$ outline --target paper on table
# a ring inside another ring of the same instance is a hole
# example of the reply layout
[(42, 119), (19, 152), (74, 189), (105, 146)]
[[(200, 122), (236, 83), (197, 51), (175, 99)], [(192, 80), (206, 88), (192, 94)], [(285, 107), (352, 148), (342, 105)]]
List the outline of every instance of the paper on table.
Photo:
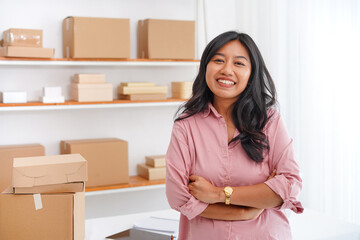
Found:
[(166, 233), (176, 233), (178, 232), (179, 222), (178, 220), (170, 219), (155, 217), (149, 217), (145, 219), (134, 224), (134, 228), (146, 230), (163, 232)]

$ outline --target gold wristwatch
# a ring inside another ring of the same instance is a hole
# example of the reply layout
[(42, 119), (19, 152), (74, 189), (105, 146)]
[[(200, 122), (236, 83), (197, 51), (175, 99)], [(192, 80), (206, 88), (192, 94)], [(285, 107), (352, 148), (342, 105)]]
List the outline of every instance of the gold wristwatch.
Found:
[(229, 186), (226, 186), (223, 190), (225, 194), (225, 203), (226, 205), (230, 205), (230, 199), (231, 195), (233, 192), (233, 188)]

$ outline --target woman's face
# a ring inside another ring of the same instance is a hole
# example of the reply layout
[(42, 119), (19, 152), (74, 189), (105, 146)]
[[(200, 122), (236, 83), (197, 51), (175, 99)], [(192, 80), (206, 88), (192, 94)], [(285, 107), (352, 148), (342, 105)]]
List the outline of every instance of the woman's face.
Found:
[(223, 100), (235, 102), (246, 87), (251, 73), (251, 62), (246, 48), (237, 40), (234, 40), (227, 43), (221, 48), (217, 52), (208, 63), (206, 73), (206, 83), (214, 95), (214, 102)]

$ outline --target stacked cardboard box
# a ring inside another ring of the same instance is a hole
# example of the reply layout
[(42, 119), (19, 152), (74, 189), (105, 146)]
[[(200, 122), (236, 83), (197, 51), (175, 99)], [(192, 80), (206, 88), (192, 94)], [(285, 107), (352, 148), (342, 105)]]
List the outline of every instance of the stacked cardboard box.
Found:
[(113, 101), (113, 84), (105, 82), (105, 74), (75, 74), (74, 79), (74, 83), (71, 84), (71, 98), (76, 101), (81, 102), (85, 102), (108, 101)]
[(92, 187), (127, 183), (129, 182), (128, 159), (128, 145), (127, 141), (122, 140), (115, 138), (108, 138), (104, 139), (95, 139), (71, 140), (61, 141), (61, 147), (60, 145), (61, 154), (78, 153), (87, 159), (88, 165), (89, 178), (87, 182), (87, 187)]
[(82, 240), (85, 236), (85, 206), (84, 183), (87, 179), (87, 161), (79, 154), (63, 155), (20, 158), (14, 158), (12, 173), (12, 185), (0, 195), (0, 239), (65, 239)]
[(149, 180), (154, 180), (165, 179), (166, 175), (166, 170), (165, 155), (156, 155), (154, 156), (147, 156), (145, 157), (146, 161), (145, 164), (138, 164), (138, 175)]
[(24, 144), (20, 145), (8, 145), (0, 146), (0, 193), (11, 184), (12, 178), (12, 166), (14, 158), (24, 157), (41, 156), (45, 156), (45, 149), (43, 145), (37, 144)]
[(137, 101), (135, 100), (165, 100), (167, 97), (168, 87), (166, 86), (156, 86), (155, 83), (149, 82), (124, 82), (119, 85), (118, 90), (118, 98), (120, 99)]
[(130, 19), (106, 18), (78, 17), (66, 17), (63, 22), (63, 54), (64, 58), (130, 58)]
[(195, 59), (195, 21), (164, 20), (156, 19), (147, 19), (145, 20), (139, 20), (138, 25), (138, 58), (161, 59)]
[(54, 48), (42, 48), (43, 36), (42, 30), (26, 29), (19, 29), (11, 28), (3, 32), (2, 46), (4, 46), (0, 48), (0, 56), (11, 57), (24, 57), (47, 58), (52, 58), (54, 55)]
[(173, 98), (188, 99), (190, 98), (192, 94), (192, 90), (193, 82), (172, 82), (171, 85), (172, 92), (172, 96)]

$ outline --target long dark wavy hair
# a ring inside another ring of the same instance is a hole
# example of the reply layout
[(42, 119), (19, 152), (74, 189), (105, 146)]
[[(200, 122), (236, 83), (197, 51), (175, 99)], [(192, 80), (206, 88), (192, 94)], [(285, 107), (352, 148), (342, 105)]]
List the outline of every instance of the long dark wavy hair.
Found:
[(209, 102), (213, 103), (213, 94), (207, 85), (205, 77), (207, 65), (217, 51), (230, 41), (237, 40), (247, 49), (251, 63), (251, 73), (247, 86), (234, 104), (232, 115), (232, 119), (236, 127), (240, 133), (237, 137), (233, 138), (229, 144), (236, 141), (240, 141), (244, 150), (250, 158), (256, 162), (262, 162), (263, 158), (263, 152), (269, 149), (269, 144), (263, 130), (270, 117), (267, 110), (277, 103), (275, 86), (258, 48), (252, 38), (248, 35), (244, 33), (240, 33), (233, 31), (229, 31), (219, 35), (210, 42), (206, 47), (201, 58), (199, 72), (193, 84), (192, 93), (192, 97), (182, 106), (178, 110), (176, 115), (181, 111), (181, 115), (174, 120), (177, 121), (187, 118), (195, 114), (205, 111), (208, 107)]

